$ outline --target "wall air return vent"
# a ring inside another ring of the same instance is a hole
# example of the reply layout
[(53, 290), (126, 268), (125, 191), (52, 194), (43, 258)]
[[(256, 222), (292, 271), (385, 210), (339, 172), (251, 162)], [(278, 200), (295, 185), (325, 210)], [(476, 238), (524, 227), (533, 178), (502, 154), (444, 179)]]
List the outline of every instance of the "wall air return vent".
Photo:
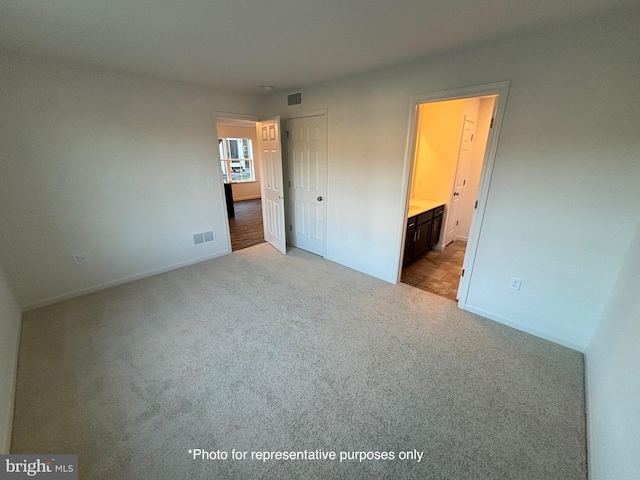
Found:
[(193, 237), (193, 241), (194, 245), (199, 245), (215, 241), (215, 235), (213, 229), (212, 231), (208, 231), (200, 233), (194, 234)]
[(287, 96), (288, 107), (289, 106), (301, 104), (301, 91), (297, 93), (291, 94)]

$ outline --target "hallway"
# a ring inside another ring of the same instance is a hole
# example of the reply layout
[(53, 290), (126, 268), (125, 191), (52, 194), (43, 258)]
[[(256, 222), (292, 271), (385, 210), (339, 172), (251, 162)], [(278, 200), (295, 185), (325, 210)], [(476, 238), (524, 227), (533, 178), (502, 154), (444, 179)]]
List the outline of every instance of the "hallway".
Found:
[(261, 243), (265, 242), (262, 217), (261, 198), (256, 199), (239, 201), (234, 202), (235, 217), (229, 218), (229, 223), (232, 251), (236, 251)]

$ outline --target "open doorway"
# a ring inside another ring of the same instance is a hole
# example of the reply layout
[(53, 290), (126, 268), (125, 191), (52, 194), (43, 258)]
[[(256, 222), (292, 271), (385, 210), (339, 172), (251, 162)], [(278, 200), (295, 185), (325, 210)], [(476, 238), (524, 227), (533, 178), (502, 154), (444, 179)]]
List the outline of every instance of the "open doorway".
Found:
[(235, 251), (265, 242), (263, 222), (260, 177), (260, 164), (257, 153), (256, 132), (256, 122), (251, 120), (217, 117), (216, 122), (221, 173), (224, 184), (231, 243), (231, 250)]
[(445, 100), (417, 102), (416, 113), (413, 167), (408, 187), (408, 197), (407, 228), (400, 281), (455, 301), (458, 299), (460, 282), (467, 253), (467, 246), (478, 202), (479, 190), (488, 143), (496, 112), (498, 94), (491, 93), (474, 96), (464, 96)]

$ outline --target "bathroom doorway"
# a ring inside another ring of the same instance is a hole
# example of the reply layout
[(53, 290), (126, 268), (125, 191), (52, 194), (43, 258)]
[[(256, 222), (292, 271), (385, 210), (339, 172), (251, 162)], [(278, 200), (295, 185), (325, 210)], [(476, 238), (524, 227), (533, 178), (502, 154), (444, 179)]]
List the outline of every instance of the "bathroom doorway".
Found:
[[(473, 262), (479, 234), (473, 234), (478, 202), (486, 198), (489, 178), (484, 160), (489, 158), (492, 168), (497, 136), (491, 134), (495, 125), (501, 88), (505, 95), (508, 84), (498, 84), (496, 89), (470, 88), (467, 92), (475, 90), (477, 94), (445, 95), (416, 101), (414, 129), (412, 136), (412, 166), (407, 188), (407, 227), (403, 249), (403, 258), (399, 281), (455, 301), (460, 299), (460, 290), (468, 290), (468, 283), (461, 289), (461, 282), (469, 261)], [(428, 248), (419, 239), (429, 235)]]

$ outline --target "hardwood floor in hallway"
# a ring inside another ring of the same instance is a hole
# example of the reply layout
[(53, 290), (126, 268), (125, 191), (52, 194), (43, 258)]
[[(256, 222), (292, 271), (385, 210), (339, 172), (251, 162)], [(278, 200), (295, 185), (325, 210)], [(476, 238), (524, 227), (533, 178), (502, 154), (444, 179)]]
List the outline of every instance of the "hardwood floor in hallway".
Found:
[(235, 217), (229, 218), (229, 223), (232, 251), (243, 249), (261, 243), (265, 242), (262, 217), (261, 199), (257, 199), (238, 201), (234, 202)]
[(463, 241), (455, 241), (441, 251), (431, 250), (421, 258), (404, 269), (401, 276), (401, 282), (444, 297), (457, 302), (456, 297), (467, 243)]

